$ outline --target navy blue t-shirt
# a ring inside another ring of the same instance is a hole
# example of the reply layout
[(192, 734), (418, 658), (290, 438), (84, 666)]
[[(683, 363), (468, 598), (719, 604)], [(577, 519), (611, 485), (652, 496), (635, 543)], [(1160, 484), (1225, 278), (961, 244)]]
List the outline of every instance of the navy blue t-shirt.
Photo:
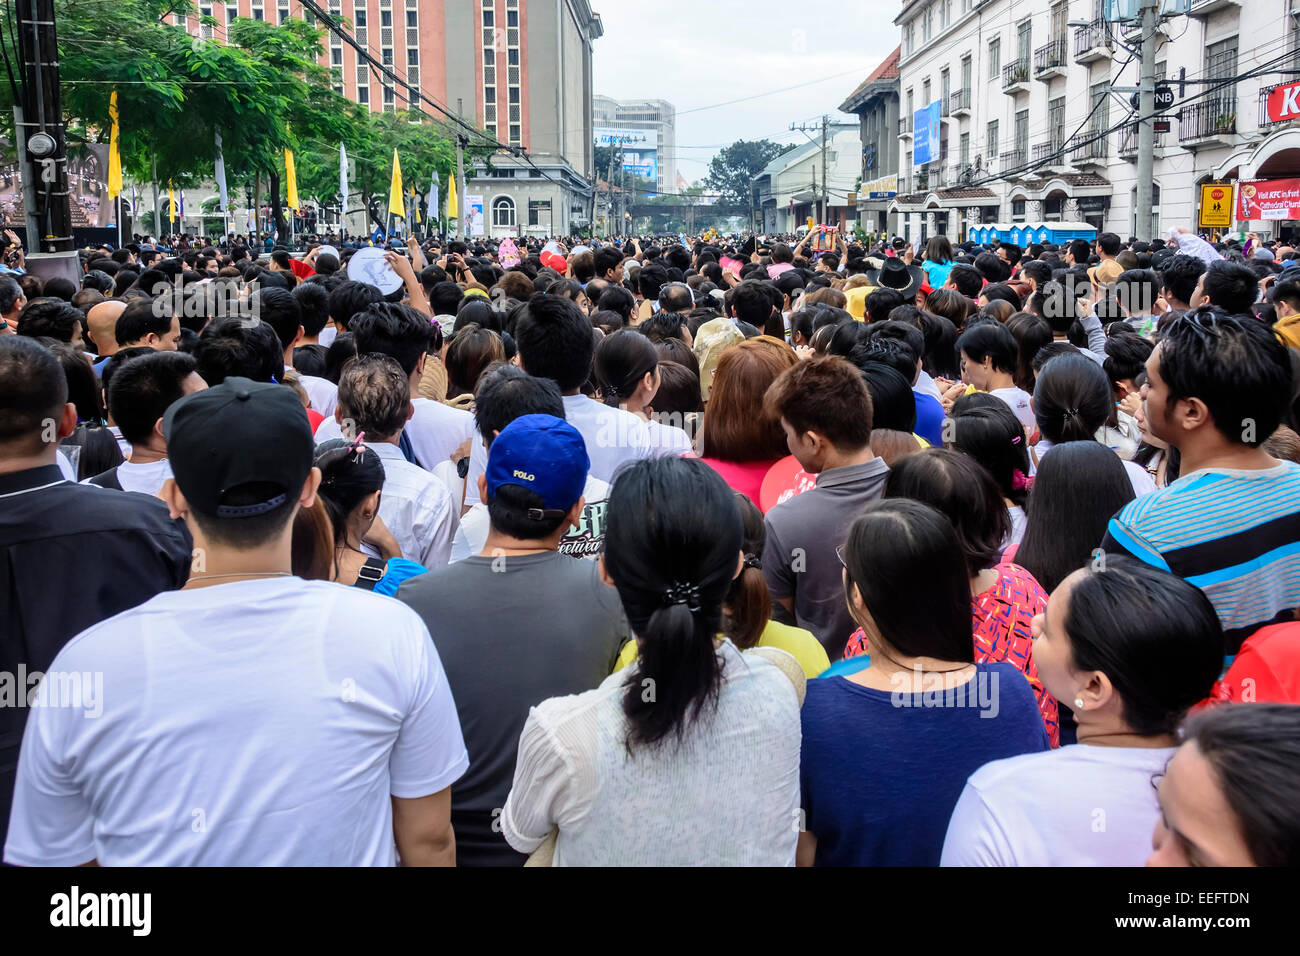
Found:
[(1030, 686), (1021, 671), (1007, 663), (978, 663), (975, 677), (955, 690), (900, 694), (866, 688), (839, 676), (809, 681), (802, 714), (801, 788), (806, 827), (817, 839), (816, 865), (836, 866), (938, 866), (950, 815), (969, 776), (989, 761), (1048, 749), (1048, 738)]

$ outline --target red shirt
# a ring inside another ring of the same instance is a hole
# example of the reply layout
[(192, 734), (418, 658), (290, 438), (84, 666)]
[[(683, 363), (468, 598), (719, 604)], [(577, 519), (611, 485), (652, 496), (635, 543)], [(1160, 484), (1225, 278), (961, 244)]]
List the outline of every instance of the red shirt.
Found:
[(763, 481), (768, 471), (776, 462), (771, 460), (744, 462), (730, 462), (712, 458), (702, 458), (703, 461), (716, 471), (733, 490), (744, 494), (749, 497), (756, 507), (760, 507), (761, 489)]
[(1211, 692), (1211, 699), (1223, 701), (1300, 704), (1300, 623), (1290, 622), (1261, 628), (1244, 641), (1232, 664)]

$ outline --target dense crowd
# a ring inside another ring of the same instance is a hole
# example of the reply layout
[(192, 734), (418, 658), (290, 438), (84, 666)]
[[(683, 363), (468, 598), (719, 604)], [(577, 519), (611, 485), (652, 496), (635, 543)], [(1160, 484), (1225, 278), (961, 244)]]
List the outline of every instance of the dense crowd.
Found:
[(0, 824), (10, 865), (202, 865), (1295, 865), (1300, 862), (1300, 373), (1300, 251), (1278, 242), (1216, 242), (1180, 229), (1151, 244), (1110, 234), (1063, 244), (861, 242), (821, 226), (796, 235), (360, 242), (319, 235), (301, 258), (267, 240), (179, 237), (83, 251), (78, 278), (30, 276), (15, 256), (0, 275)]

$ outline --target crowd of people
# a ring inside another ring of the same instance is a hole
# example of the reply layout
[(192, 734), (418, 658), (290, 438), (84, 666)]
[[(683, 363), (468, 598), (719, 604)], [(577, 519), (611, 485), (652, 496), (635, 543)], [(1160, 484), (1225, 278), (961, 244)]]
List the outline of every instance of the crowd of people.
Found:
[(82, 252), (79, 278), (0, 274), (0, 824), (8, 865), (1298, 865), (1300, 857), (1300, 251), (1278, 242), (1216, 243), (1182, 229), (1152, 243), (1107, 234), (1062, 245), (889, 240), (862, 245), (821, 226), (798, 235), (439, 241), (313, 243), (305, 256), (240, 240), (132, 243)]

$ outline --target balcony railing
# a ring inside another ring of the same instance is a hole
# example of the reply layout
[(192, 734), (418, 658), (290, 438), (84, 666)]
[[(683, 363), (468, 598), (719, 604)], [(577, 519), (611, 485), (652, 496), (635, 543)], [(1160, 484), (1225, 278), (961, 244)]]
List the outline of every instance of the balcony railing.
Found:
[(949, 97), (949, 113), (954, 116), (962, 112), (969, 112), (970, 108), (970, 89), (960, 89), (952, 92)]
[(1062, 139), (1054, 138), (1044, 143), (1036, 144), (1032, 147), (1032, 158), (1035, 163), (1045, 162), (1055, 166), (1064, 163), (1064, 153)]
[(959, 163), (949, 167), (947, 175), (947, 181), (949, 186), (960, 186), (965, 184), (965, 175), (969, 164), (963, 164)]
[[(1118, 152), (1121, 157), (1134, 157), (1138, 150), (1138, 124), (1128, 124), (1121, 132)], [(1153, 143), (1155, 148), (1163, 147), (1165, 134), (1160, 132), (1153, 132)]]
[(1267, 104), (1270, 94), (1280, 85), (1292, 85), (1288, 84), (1278, 84), (1261, 89), (1259, 95), (1258, 124), (1261, 128), (1268, 126), (1278, 126), (1300, 120), (1300, 112), (1291, 111), (1291, 115), (1286, 115), (1279, 119), (1271, 119), (1268, 115)]
[(1038, 78), (1044, 78), (1049, 75), (1060, 75), (1066, 67), (1066, 48), (1065, 37), (1062, 36), (1036, 49), (1034, 56), (1034, 75)]
[(1026, 153), (1025, 148), (1019, 148), (1001, 153), (999, 157), (1000, 169), (1008, 172), (1025, 165)]
[(1183, 107), (1179, 116), (1179, 127), (1180, 141), (1184, 143), (1204, 139), (1230, 135), (1236, 132), (1237, 119), (1236, 114), (1236, 98), (1223, 96), (1210, 99)]
[(1109, 55), (1108, 38), (1105, 21), (1097, 19), (1085, 26), (1074, 30), (1073, 51), (1075, 60), (1082, 63), (1088, 63)]
[(912, 134), (912, 117), (910, 116), (899, 118), (899, 137), (908, 136)]
[(1002, 86), (1004, 91), (1016, 91), (1019, 86), (1028, 82), (1029, 76), (1029, 61), (1026, 57), (1009, 62), (1003, 67), (1002, 78)]
[(1104, 160), (1107, 156), (1107, 142), (1105, 137), (1101, 135), (1105, 128), (1094, 128), (1080, 135), (1080, 139), (1084, 141), (1075, 145), (1070, 153), (1070, 159), (1072, 163), (1084, 163), (1094, 160)]

